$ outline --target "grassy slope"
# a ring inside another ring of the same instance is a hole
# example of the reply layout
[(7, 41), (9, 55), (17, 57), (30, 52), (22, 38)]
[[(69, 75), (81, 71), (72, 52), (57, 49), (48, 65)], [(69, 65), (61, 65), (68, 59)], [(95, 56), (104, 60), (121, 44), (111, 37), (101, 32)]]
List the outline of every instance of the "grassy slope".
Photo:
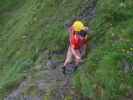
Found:
[[(76, 0), (76, 2), (73, 0), (26, 0), (22, 2), (19, 0), (13, 0), (9, 2), (9, 0), (1, 1), (0, 2), (0, 13), (1, 11), (0, 20), (0, 81), (0, 94), (3, 95), (8, 89), (16, 84), (16, 80), (18, 80), (23, 76), (23, 71), (28, 70), (33, 63), (37, 58), (39, 52), (47, 48), (51, 50), (61, 49), (65, 47), (65, 43), (60, 41), (67, 41), (67, 33), (64, 24), (66, 20), (71, 19), (72, 16), (79, 14), (80, 10), (79, 5), (85, 4), (86, 0)], [(132, 77), (132, 72), (128, 71), (126, 74), (123, 72), (122, 65), (123, 60), (131, 64), (133, 60), (130, 54), (133, 50), (128, 50), (132, 47), (132, 24), (133, 20), (132, 7), (133, 3), (132, 0), (125, 0), (124, 4), (121, 0), (99, 0), (97, 6), (97, 16), (95, 20), (91, 24), (95, 34), (93, 38), (92, 42), (96, 44), (97, 48), (91, 51), (88, 56), (87, 61), (80, 71), (75, 75), (75, 86), (86, 96), (99, 98), (107, 100), (117, 98), (122, 95), (125, 95), (129, 89), (132, 89), (133, 80)]]
[(92, 27), (94, 31), (94, 36), (92, 40), (92, 42), (96, 44), (96, 49), (92, 49), (88, 56), (86, 64), (83, 65), (80, 71), (76, 74), (74, 82), (76, 87), (86, 96), (88, 96), (98, 100), (119, 100), (122, 96), (126, 96), (133, 88), (133, 73), (132, 75), (133, 69), (132, 71), (133, 65), (133, 34), (133, 23), (133, 1), (131, 0), (99, 0), (97, 4), (97, 14), (96, 18), (92, 23)]
[(62, 49), (65, 47), (67, 39), (66, 39), (68, 34), (65, 27), (64, 26), (65, 21), (72, 18), (72, 16), (75, 16), (79, 14), (80, 10), (79, 5), (88, 1), (77, 0), (76, 1), (68, 0), (23, 0), (23, 2), (20, 2), (20, 0), (11, 0), (13, 1), (6, 0), (4, 1), (0, 0), (0, 6), (1, 4), (0, 11), (1, 12), (0, 19), (0, 71), (0, 94), (2, 97), (6, 91), (10, 90), (9, 88), (14, 86), (18, 83), (16, 81), (21, 79), (24, 74), (23, 72), (28, 70), (36, 60), (40, 51), (47, 49), (51, 50)]

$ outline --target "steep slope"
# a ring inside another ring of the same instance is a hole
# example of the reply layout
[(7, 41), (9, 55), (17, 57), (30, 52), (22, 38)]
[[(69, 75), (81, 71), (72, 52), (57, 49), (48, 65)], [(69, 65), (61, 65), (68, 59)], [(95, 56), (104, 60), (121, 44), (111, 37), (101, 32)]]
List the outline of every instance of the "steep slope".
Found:
[(17, 87), (17, 88), (12, 90), (4, 99), (5, 100), (88, 100), (88, 99), (84, 97), (79, 93), (81, 92), (76, 91), (72, 83), (72, 79), (75, 73), (73, 73), (66, 75), (62, 74), (62, 68), (61, 68), (63, 65), (62, 58), (64, 58), (64, 53), (57, 54), (53, 53), (51, 59), (48, 59), (50, 55), (49, 55), (47, 51), (46, 51), (42, 54), (41, 54), (35, 65), (33, 67), (28, 73), (26, 77)]
[[(7, 0), (0, 2), (1, 7), (0, 10), (1, 13), (0, 18), (3, 20), (0, 20), (0, 84), (0, 93), (1, 97), (5, 96), (5, 93), (10, 92), (11, 88), (15, 87), (23, 77), (21, 76), (25, 76), (34, 65), (34, 64), (42, 52), (43, 51), (47, 50), (49, 51), (64, 50), (67, 44), (67, 37), (68, 35), (66, 26), (70, 25), (72, 20), (77, 17), (82, 19), (91, 27), (92, 31), (92, 39), (90, 45), (91, 49), (85, 60), (85, 64), (81, 66), (74, 76), (73, 83), (80, 95), (83, 95), (84, 97), (91, 98), (95, 100), (132, 100), (133, 98), (133, 73), (133, 35), (132, 36), (133, 28), (133, 0), (127, 0), (26, 0), (22, 2), (18, 2), (18, 0), (9, 1), (6, 6)], [(94, 16), (95, 10), (96, 10), (96, 16), (94, 20), (90, 22), (90, 21)], [(97, 1), (96, 9), (95, 8), (96, 1)]]
[(133, 45), (133, 23), (133, 1), (131, 0), (100, 0), (97, 2), (96, 11), (96, 18), (91, 22), (91, 26), (94, 34), (91, 42), (92, 42), (94, 48), (93, 50), (93, 47), (88, 55), (86, 62), (79, 71), (75, 77), (75, 84), (78, 89), (85, 95), (83, 96), (88, 96), (91, 98), (99, 100), (132, 100), (133, 98)]
[(0, 21), (0, 70), (0, 94), (2, 97), (6, 93), (8, 92), (19, 83), (19, 80), (23, 79), (23, 77), (28, 71), (34, 63), (38, 57), (39, 53), (47, 49), (50, 51), (60, 50), (65, 48), (67, 44), (67, 35), (68, 37), (67, 29), (65, 25), (69, 24), (69, 20), (71, 23), (71, 20), (77, 16), (79, 16), (81, 11), (83, 11), (85, 7), (92, 4), (93, 0), (83, 0), (85, 1), (79, 0), (74, 1), (68, 0), (24, 0), (20, 2), (19, 0), (14, 0), (10, 1), (6, 0), (4, 1), (0, 0), (0, 5), (2, 5), (0, 8), (1, 15), (0, 16), (1, 20)]

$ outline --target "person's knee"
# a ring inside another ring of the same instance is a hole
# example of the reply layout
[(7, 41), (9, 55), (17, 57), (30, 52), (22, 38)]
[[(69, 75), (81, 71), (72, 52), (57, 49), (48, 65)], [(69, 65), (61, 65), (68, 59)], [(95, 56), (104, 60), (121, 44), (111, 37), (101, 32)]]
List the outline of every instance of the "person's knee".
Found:
[(76, 62), (78, 65), (81, 61), (81, 57), (77, 57), (79, 58), (76, 58)]
[(69, 62), (70, 64), (72, 60), (72, 56), (70, 55), (69, 57), (68, 55), (65, 61), (64, 66), (68, 64)]

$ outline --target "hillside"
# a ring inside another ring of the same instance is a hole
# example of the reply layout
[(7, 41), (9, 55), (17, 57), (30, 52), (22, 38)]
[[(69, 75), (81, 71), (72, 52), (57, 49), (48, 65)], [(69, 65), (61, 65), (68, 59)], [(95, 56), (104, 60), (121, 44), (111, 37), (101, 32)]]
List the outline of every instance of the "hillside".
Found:
[(1, 15), (0, 16), (1, 20), (0, 21), (0, 47), (1, 45), (0, 52), (0, 62), (1, 68), (0, 66), (1, 71), (0, 76), (0, 94), (3, 96), (19, 83), (32, 67), (36, 61), (41, 52), (45, 51), (47, 48), (50, 52), (52, 51), (64, 49), (67, 44), (66, 43), (68, 34), (67, 31), (67, 25), (69, 21), (73, 19), (73, 17), (80, 15), (80, 11), (83, 9), (82, 6), (89, 2), (93, 2), (91, 1), (86, 1), (82, 2), (81, 0), (74, 1), (68, 0), (62, 0), (64, 1), (58, 0), (30, 0), (26, 1), (26, 0), (20, 2), (19, 0), (15, 0), (11, 1), (6, 0), (0, 2), (1, 7), (0, 8)]
[(91, 26), (94, 33), (92, 40), (92, 44), (94, 44), (94, 49), (92, 48), (88, 55), (87, 60), (86, 62), (77, 75), (75, 75), (75, 83), (77, 88), (86, 96), (88, 96), (94, 99), (101, 100), (132, 100), (133, 98), (133, 67), (133, 32), (133, 27), (132, 29), (133, 23), (133, 12), (132, 14), (133, 8), (133, 1), (131, 0), (100, 0), (97, 2), (96, 11), (96, 17), (92, 22)]
[[(132, 34), (133, 30), (132, 26), (133, 20), (133, 0), (96, 0), (77, 0), (22, 0), (24, 1), (16, 0), (11, 1), (7, 0), (4, 1), (0, 0), (0, 64), (0, 98), (2, 98), (9, 93), (21, 83), (27, 75), (29, 73), (33, 70), (35, 65), (36, 65), (41, 55), (45, 56), (41, 59), (43, 60), (47, 54), (43, 53), (48, 50), (48, 54), (54, 51), (66, 51), (68, 36), (67, 28), (75, 18), (82, 19), (84, 23), (90, 27), (92, 31), (91, 36), (90, 45), (90, 49), (88, 49), (88, 54), (84, 64), (83, 64), (73, 76), (74, 77), (72, 81), (77, 91), (80, 91), (80, 95), (85, 97), (94, 99), (99, 100), (124, 100), (133, 99), (133, 73), (133, 38)], [(64, 56), (59, 59), (63, 60)], [(95, 15), (95, 9), (96, 11), (96, 18)]]

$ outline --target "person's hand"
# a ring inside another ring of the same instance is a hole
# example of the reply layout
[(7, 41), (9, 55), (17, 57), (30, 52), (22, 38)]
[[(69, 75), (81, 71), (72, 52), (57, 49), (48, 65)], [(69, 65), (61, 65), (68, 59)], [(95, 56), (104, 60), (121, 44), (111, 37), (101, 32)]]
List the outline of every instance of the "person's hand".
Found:
[(90, 28), (86, 27), (85, 26), (84, 31), (88, 31), (88, 29)]
[(81, 59), (80, 55), (77, 51), (73, 51), (75, 52), (73, 53), (76, 59)]
[(80, 61), (81, 57), (80, 56), (76, 54), (75, 56), (77, 60), (78, 58)]
[(77, 49), (75, 49), (71, 48), (73, 55), (77, 58), (75, 59), (79, 59), (80, 61), (81, 57), (81, 54), (79, 50)]

